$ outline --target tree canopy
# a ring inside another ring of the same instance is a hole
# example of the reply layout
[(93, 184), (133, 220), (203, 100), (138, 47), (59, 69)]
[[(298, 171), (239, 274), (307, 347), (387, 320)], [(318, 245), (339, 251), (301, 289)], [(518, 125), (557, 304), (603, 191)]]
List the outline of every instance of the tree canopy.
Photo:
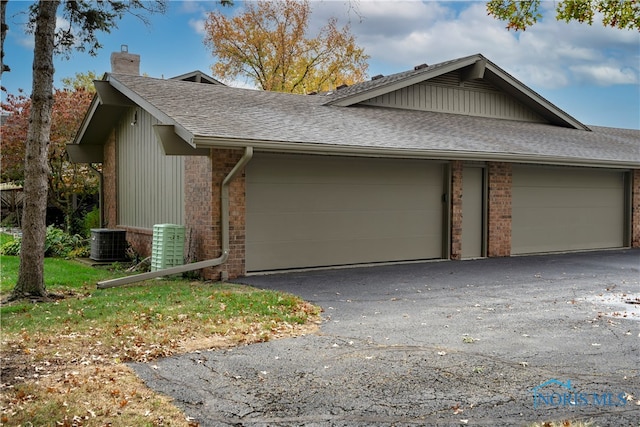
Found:
[(219, 12), (210, 12), (205, 24), (206, 35), (204, 41), (218, 61), (212, 68), (216, 77), (228, 82), (241, 76), (247, 78), (254, 84), (264, 90), (297, 93), (305, 93), (329, 90), (343, 84), (352, 84), (366, 79), (368, 57), (362, 48), (358, 47), (348, 25), (340, 29), (334, 17), (313, 37), (308, 34), (310, 11), (309, 1), (281, 0), (268, 1), (261, 0), (257, 2), (247, 2), (245, 12), (230, 19)]
[[(556, 2), (556, 20), (575, 21), (591, 25), (597, 20), (601, 20), (603, 25), (621, 29), (635, 30), (640, 31), (640, 1), (634, 0), (562, 0)], [(487, 12), (496, 18), (507, 22), (507, 28), (515, 30), (525, 30), (543, 17), (540, 10), (541, 0), (492, 0), (487, 3)]]

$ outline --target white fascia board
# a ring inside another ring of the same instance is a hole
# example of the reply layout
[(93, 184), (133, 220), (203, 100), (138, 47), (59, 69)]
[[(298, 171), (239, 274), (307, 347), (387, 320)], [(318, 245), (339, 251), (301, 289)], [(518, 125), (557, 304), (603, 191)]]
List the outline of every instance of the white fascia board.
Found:
[(206, 137), (196, 137), (196, 146), (200, 147), (240, 149), (251, 145), (256, 151), (279, 152), (297, 154), (333, 155), (368, 157), (417, 159), (448, 161), (455, 160), (542, 164), (566, 166), (579, 166), (618, 169), (640, 169), (640, 162), (634, 161), (599, 159), (586, 159), (557, 156), (544, 156), (527, 154), (476, 152), (468, 151), (423, 150), (390, 148), (346, 146), (337, 145), (261, 140), (249, 140), (228, 138)]
[(183, 139), (183, 140), (194, 148), (196, 148), (194, 141), (194, 135), (178, 123), (167, 114), (160, 110), (123, 84), (114, 77), (110, 75), (108, 78), (109, 83), (116, 89), (143, 109), (148, 112), (163, 124), (168, 125), (173, 125), (175, 133)]

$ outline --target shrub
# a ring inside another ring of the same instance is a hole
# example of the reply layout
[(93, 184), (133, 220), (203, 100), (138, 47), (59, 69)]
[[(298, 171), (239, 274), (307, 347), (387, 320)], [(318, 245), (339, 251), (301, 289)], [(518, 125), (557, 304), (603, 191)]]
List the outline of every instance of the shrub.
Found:
[[(88, 251), (87, 240), (79, 235), (70, 235), (59, 229), (52, 226), (47, 227), (45, 242), (45, 257), (71, 257), (82, 256)], [(11, 255), (15, 256), (19, 255), (21, 246), (21, 239), (19, 238), (4, 244), (0, 249), (0, 254), (5, 255)]]
[(100, 212), (98, 207), (94, 207), (91, 211), (87, 212), (82, 220), (82, 232), (86, 237), (90, 237), (92, 228), (100, 228)]
[(12, 240), (8, 241), (1, 246), (0, 247), (0, 255), (6, 255), (15, 256), (19, 255), (21, 245), (20, 241), (20, 237)]

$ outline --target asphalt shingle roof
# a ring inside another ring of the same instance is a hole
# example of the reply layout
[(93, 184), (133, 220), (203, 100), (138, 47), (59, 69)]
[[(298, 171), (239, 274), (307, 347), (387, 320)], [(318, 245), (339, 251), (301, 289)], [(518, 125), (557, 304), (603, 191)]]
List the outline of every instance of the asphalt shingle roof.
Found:
[[(640, 131), (598, 127), (588, 131), (543, 124), (442, 113), (362, 106), (341, 107), (326, 105), (327, 95), (298, 95), (234, 88), (218, 85), (205, 85), (189, 82), (114, 74), (109, 77), (123, 84), (133, 97), (140, 97), (192, 134), (197, 139), (206, 137), (252, 141), (272, 141), (275, 147), (279, 143), (307, 144), (340, 147), (346, 150), (366, 148), (385, 150), (405, 150), (412, 152), (448, 152), (453, 158), (462, 153), (478, 153), (478, 159), (489, 159), (493, 155), (512, 155), (516, 157), (564, 158), (592, 163), (632, 163), (640, 166)], [(384, 84), (375, 79), (371, 84)]]

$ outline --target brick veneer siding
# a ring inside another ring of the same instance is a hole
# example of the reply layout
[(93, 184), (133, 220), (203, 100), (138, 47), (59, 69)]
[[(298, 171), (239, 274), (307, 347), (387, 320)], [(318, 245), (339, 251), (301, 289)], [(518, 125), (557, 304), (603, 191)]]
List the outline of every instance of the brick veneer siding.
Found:
[(451, 243), (450, 258), (453, 260), (459, 260), (462, 256), (462, 217), (463, 177), (463, 165), (462, 161), (451, 161)]
[[(222, 253), (220, 206), (221, 182), (242, 157), (243, 152), (238, 150), (212, 149), (210, 157), (192, 156), (185, 158), (185, 223), (188, 235), (188, 254), (192, 258), (188, 261), (200, 261), (219, 257)], [(231, 182), (229, 194), (230, 218), (230, 251), (228, 261), (223, 265), (202, 270), (201, 274), (205, 279), (216, 280), (227, 277), (231, 279), (245, 274), (245, 188), (244, 171)]]
[(490, 162), (488, 165), (488, 231), (487, 257), (497, 257), (510, 256), (511, 252), (512, 200), (512, 167), (510, 163), (496, 162)]
[(640, 169), (636, 169), (632, 171), (632, 190), (631, 213), (631, 246), (635, 248), (640, 247)]
[(132, 249), (142, 258), (152, 256), (153, 229), (151, 229), (122, 226), (117, 228), (125, 229), (127, 231), (126, 238)]

